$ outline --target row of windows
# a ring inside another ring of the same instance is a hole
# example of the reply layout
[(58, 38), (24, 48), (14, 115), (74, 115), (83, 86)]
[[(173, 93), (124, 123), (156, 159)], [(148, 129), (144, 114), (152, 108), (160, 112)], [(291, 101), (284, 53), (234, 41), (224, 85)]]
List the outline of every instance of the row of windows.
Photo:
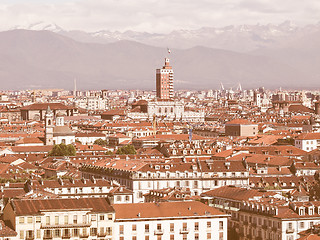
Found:
[[(183, 222), (182, 226), (182, 230), (185, 231), (189, 230), (188, 229), (188, 224), (187, 222)], [(150, 226), (149, 224), (145, 224), (145, 233), (149, 233), (150, 231)], [(223, 230), (224, 229), (224, 225), (223, 221), (219, 221), (219, 230)], [(119, 232), (120, 234), (124, 234), (124, 225), (120, 225), (119, 228)], [(170, 223), (170, 232), (174, 232), (175, 226), (175, 224), (174, 223)], [(199, 230), (199, 222), (195, 222), (194, 225), (194, 230), (197, 231)], [(137, 231), (137, 226), (136, 224), (132, 224), (132, 230), (133, 232)], [(157, 224), (157, 229), (155, 230), (162, 231), (162, 226), (161, 224)], [(211, 229), (211, 223), (209, 220), (207, 223), (207, 228)]]
[[(212, 239), (212, 235), (211, 233), (207, 233), (205, 239), (210, 240)], [(219, 232), (219, 240), (223, 240), (224, 238), (224, 234), (223, 232)], [(161, 235), (157, 235), (157, 240), (169, 240), (167, 239), (166, 239), (162, 236)], [(195, 233), (194, 236), (194, 240), (199, 240), (199, 233)], [(187, 234), (183, 234), (182, 237), (183, 240), (187, 240), (188, 239), (188, 235)], [(175, 235), (171, 234), (170, 236), (170, 240), (175, 240)], [(133, 240), (137, 240), (137, 236), (132, 236), (131, 239)], [(147, 234), (144, 239), (147, 240), (151, 239), (150, 238)], [(122, 235), (121, 237), (120, 235), (119, 240), (123, 240), (125, 239)], [(182, 239), (180, 237), (176, 239)]]
[[(62, 218), (63, 220), (63, 224), (70, 224), (87, 223), (88, 219), (88, 215), (83, 215), (82, 217), (82, 221), (81, 223), (78, 215), (73, 215), (73, 217), (68, 216), (70, 215), (66, 215), (62, 217), (60, 216), (54, 216), (54, 223), (56, 225), (62, 224)], [(19, 224), (23, 224), (26, 223), (30, 224), (34, 222), (34, 221), (34, 217), (19, 217)], [(100, 214), (99, 216), (99, 220), (102, 221), (106, 219), (111, 220), (113, 220), (113, 215), (111, 214), (107, 214), (106, 218), (104, 214)], [(52, 223), (52, 217), (48, 216), (46, 216), (45, 219), (45, 223), (46, 225), (50, 225)], [(35, 222), (38, 223), (42, 223), (41, 218), (42, 217), (38, 216), (36, 217), (35, 218)], [(91, 215), (91, 221), (96, 221), (97, 219), (97, 215)], [(71, 220), (72, 218), (72, 222), (70, 222)]]
[[(61, 237), (84, 237), (89, 236), (88, 230), (85, 228), (80, 231), (80, 229), (76, 228), (74, 229), (62, 229), (48, 230), (44, 230), (44, 238)], [(89, 233), (90, 231), (90, 236), (95, 236), (99, 235), (100, 236), (108, 236), (112, 235), (112, 228), (110, 227), (101, 227), (98, 232), (97, 228), (90, 228)], [(37, 229), (35, 234), (33, 230), (22, 231), (24, 230), (20, 230), (20, 239), (24, 239), (25, 238), (30, 239), (37, 238), (37, 239), (41, 238), (41, 231), (39, 228), (38, 231)]]

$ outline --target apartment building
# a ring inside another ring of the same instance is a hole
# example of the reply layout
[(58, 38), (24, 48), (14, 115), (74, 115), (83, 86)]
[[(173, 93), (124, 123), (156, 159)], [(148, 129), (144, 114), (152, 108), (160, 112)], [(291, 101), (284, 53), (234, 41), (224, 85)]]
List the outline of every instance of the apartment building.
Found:
[(318, 149), (320, 146), (320, 133), (302, 133), (304, 134), (300, 134), (295, 140), (295, 147), (296, 147), (305, 151), (309, 152), (313, 150)]
[(271, 240), (294, 240), (299, 238), (299, 232), (304, 231), (315, 225), (320, 223), (320, 201), (291, 202), (286, 198), (279, 194), (268, 192), (260, 192), (255, 190), (223, 187), (225, 188), (213, 190), (202, 194), (202, 201), (206, 202), (210, 206), (216, 207), (220, 209), (231, 216), (228, 223), (229, 229), (229, 235), (233, 239), (247, 240), (248, 239)]
[(185, 187), (190, 189), (193, 196), (199, 195), (204, 191), (206, 191), (227, 185), (242, 186), (249, 186), (249, 172), (241, 161), (229, 161), (210, 160), (200, 161), (195, 158), (189, 162), (182, 160), (177, 161), (160, 159), (147, 162), (142, 160), (102, 160), (89, 164), (83, 164), (80, 170), (84, 178), (89, 178), (93, 176), (96, 178), (104, 178), (110, 180), (114, 180), (125, 186), (134, 193), (133, 200), (135, 203), (144, 201), (144, 195), (151, 190), (160, 189), (171, 187)]
[(52, 239), (56, 238), (61, 239), (80, 239), (78, 238), (94, 239), (101, 238), (109, 240), (113, 239), (113, 234), (114, 210), (108, 202), (107, 198), (82, 198), (80, 199), (54, 199), (36, 200), (32, 199), (28, 200), (13, 200), (6, 205), (3, 212), (3, 217), (4, 221), (8, 221), (13, 228), (17, 233), (17, 239)]
[(163, 202), (161, 203), (144, 203), (113, 205), (116, 212), (115, 218), (114, 229), (115, 239), (118, 240), (197, 240), (227, 240), (227, 215), (216, 209), (199, 202)]

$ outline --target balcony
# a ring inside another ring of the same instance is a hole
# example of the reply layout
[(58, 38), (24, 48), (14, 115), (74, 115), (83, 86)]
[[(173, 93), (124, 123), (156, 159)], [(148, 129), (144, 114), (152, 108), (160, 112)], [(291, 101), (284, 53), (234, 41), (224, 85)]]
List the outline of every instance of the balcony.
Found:
[(84, 234), (80, 234), (80, 238), (88, 238), (89, 236), (89, 234), (87, 233), (82, 233)]
[(45, 235), (44, 234), (43, 239), (52, 239), (54, 237), (51, 235)]
[(105, 232), (100, 232), (96, 235), (99, 237), (104, 237), (108, 234)]
[(189, 233), (189, 229), (187, 228), (183, 228), (181, 229), (180, 230), (180, 234), (188, 234)]
[(287, 228), (286, 233), (294, 233), (294, 229), (288, 229)]
[(162, 229), (158, 229), (154, 231), (154, 235), (163, 235), (163, 230)]
[(79, 223), (77, 224), (66, 224), (52, 225), (54, 224), (50, 225), (42, 224), (40, 228), (44, 229), (48, 229), (65, 228), (75, 228), (90, 227), (91, 225), (92, 224), (84, 223)]
[(34, 236), (32, 235), (30, 236), (26, 236), (26, 240), (33, 240), (34, 238)]
[(62, 239), (70, 239), (71, 237), (71, 235), (69, 234), (64, 234), (66, 235), (62, 235)]

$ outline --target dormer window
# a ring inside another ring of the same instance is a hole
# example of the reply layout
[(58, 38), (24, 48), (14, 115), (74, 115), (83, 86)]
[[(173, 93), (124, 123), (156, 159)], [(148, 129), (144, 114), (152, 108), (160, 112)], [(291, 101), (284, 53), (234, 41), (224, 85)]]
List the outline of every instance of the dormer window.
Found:
[(309, 214), (310, 215), (314, 215), (314, 209), (311, 207), (309, 207), (308, 215)]
[(160, 170), (160, 166), (158, 165), (156, 165), (155, 168), (155, 170)]
[(304, 208), (299, 208), (299, 215), (304, 215), (305, 214), (304, 211), (305, 213)]

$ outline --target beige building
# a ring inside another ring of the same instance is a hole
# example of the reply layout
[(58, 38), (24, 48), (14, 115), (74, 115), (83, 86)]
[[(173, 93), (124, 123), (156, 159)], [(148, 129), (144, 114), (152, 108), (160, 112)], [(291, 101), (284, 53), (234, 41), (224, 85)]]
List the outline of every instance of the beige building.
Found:
[(13, 200), (6, 205), (3, 212), (3, 217), (4, 221), (8, 221), (13, 228), (17, 233), (17, 239), (77, 239), (81, 238), (92, 239), (96, 239), (100, 237), (107, 240), (113, 239), (113, 232), (114, 210), (109, 204), (106, 198), (81, 198), (79, 199), (57, 199), (35, 200)]
[(258, 133), (258, 124), (255, 124), (247, 120), (243, 119), (235, 119), (231, 121), (230, 121), (225, 124), (225, 135), (228, 136), (256, 136)]

